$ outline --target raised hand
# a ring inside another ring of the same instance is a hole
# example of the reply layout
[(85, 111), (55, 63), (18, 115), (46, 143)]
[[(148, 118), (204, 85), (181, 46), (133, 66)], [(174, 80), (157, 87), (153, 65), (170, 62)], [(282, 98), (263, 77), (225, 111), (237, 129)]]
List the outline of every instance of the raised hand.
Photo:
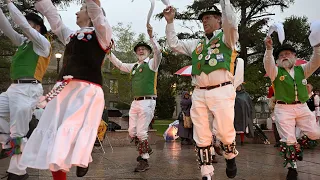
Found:
[(153, 29), (151, 25), (149, 24), (147, 24), (147, 31), (150, 38), (154, 37), (153, 36)]
[(273, 46), (273, 42), (271, 37), (269, 36), (267, 36), (264, 41), (265, 43), (266, 49), (268, 50), (272, 50)]
[(170, 23), (174, 23), (173, 22), (175, 15), (175, 9), (171, 6), (170, 6), (165, 9), (163, 11), (164, 16), (168, 24)]
[[(100, 7), (101, 7), (101, 5), (100, 0), (91, 0), (94, 2)], [(87, 1), (88, 1), (89, 0), (87, 0)]]

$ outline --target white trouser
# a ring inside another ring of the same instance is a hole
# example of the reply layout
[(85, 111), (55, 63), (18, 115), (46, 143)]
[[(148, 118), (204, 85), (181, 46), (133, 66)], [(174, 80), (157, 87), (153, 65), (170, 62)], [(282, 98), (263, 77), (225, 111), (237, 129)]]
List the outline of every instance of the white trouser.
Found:
[(293, 145), (297, 142), (296, 137), (296, 127), (298, 128), (306, 135), (312, 140), (315, 140), (320, 138), (320, 130), (319, 126), (317, 126), (314, 115), (309, 109), (306, 103), (302, 104), (289, 105), (283, 104), (276, 104), (275, 109), (276, 123), (279, 134), (281, 139), (280, 141), (285, 142), (289, 145)]
[[(41, 84), (31, 84), (13, 84), (9, 87), (7, 91), (0, 94), (0, 132), (10, 133), (10, 136), (8, 133), (6, 136), (2, 135), (0, 139), (1, 143), (5, 143), (10, 138), (23, 137), (26, 135), (29, 129), (29, 123), (32, 118), (32, 114), (40, 97), (43, 93), (43, 89)], [(19, 161), (22, 155), (13, 155), (11, 159), (9, 167), (8, 172), (13, 173), (18, 175), (22, 175), (26, 173), (26, 167), (19, 167)], [(10, 117), (10, 125), (5, 119), (6, 117)], [(24, 137), (22, 145), (23, 146), (26, 141)], [(4, 145), (3, 144), (3, 148), (11, 148), (9, 147)]]
[[(195, 88), (192, 97), (191, 117), (193, 124), (193, 137), (198, 147), (206, 147), (211, 145), (212, 141), (212, 134), (215, 133), (217, 139), (221, 141), (225, 145), (229, 145), (233, 143), (236, 137), (236, 133), (234, 127), (234, 110), (235, 98), (236, 94), (234, 88), (232, 84), (228, 85), (217, 88), (211, 90), (199, 89)], [(204, 175), (212, 174), (214, 169), (212, 165), (201, 166), (201, 174)], [(226, 159), (231, 159), (238, 155), (230, 152), (229, 154), (223, 153)], [(214, 119), (209, 116), (210, 111), (213, 115)]]
[[(156, 104), (156, 100), (148, 99), (146, 100), (138, 100), (140, 101), (135, 100), (132, 102), (129, 113), (129, 126), (128, 130), (130, 137), (136, 137), (141, 141), (148, 139), (148, 131), (149, 125), (151, 122), (154, 116), (154, 112)], [(146, 153), (142, 155), (142, 158), (147, 159), (148, 159), (150, 154)]]

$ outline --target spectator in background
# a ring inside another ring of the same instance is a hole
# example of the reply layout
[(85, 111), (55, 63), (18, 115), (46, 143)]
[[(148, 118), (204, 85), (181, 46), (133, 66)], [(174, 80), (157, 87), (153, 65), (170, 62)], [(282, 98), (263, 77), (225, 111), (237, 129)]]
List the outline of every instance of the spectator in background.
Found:
[(235, 109), (235, 116), (234, 123), (235, 129), (238, 134), (240, 134), (241, 140), (241, 145), (245, 144), (244, 143), (244, 137), (245, 133), (248, 137), (252, 137), (254, 136), (253, 123), (253, 104), (248, 93), (245, 90), (243, 85), (239, 85), (236, 90)]
[(181, 138), (181, 144), (184, 145), (192, 145), (193, 143), (193, 131), (192, 124), (190, 116), (190, 111), (192, 103), (190, 96), (190, 95), (187, 91), (183, 91), (182, 94), (180, 105), (181, 107), (181, 112), (179, 116), (178, 136)]

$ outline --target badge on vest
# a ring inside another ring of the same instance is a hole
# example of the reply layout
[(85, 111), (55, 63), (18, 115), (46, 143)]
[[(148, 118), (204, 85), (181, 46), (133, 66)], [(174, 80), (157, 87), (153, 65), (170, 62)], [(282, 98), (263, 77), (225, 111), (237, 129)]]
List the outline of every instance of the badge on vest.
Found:
[(216, 48), (212, 50), (213, 55), (214, 54), (218, 54), (220, 52), (219, 49)]
[(203, 44), (201, 43), (199, 43), (196, 48), (196, 54), (198, 55), (202, 52), (203, 48)]
[(208, 56), (205, 56), (205, 60), (209, 60), (211, 56), (210, 55), (206, 55)]
[(279, 79), (280, 81), (284, 81), (285, 80), (285, 76), (280, 76)]
[(85, 34), (83, 33), (79, 33), (77, 36), (78, 41), (79, 40), (82, 40), (84, 38)]
[(201, 60), (203, 58), (203, 54), (201, 54), (198, 56), (198, 60)]
[(212, 66), (216, 66), (217, 64), (217, 60), (215, 59), (210, 59), (209, 61), (209, 65)]
[(199, 69), (200, 71), (201, 67), (201, 63), (199, 61), (197, 64), (197, 69)]
[(305, 79), (303, 79), (302, 82), (303, 85), (307, 85), (307, 80)]
[(141, 67), (139, 70), (140, 73), (143, 71)]
[(215, 44), (215, 47), (218, 42), (219, 42), (220, 38), (215, 38), (217, 39), (212, 40), (210, 44), (213, 45)]
[(86, 36), (87, 40), (91, 40), (92, 39), (92, 35), (90, 34), (89, 34)]
[(223, 54), (218, 54), (217, 53), (216, 58), (218, 62), (223, 62), (224, 61), (224, 57)]

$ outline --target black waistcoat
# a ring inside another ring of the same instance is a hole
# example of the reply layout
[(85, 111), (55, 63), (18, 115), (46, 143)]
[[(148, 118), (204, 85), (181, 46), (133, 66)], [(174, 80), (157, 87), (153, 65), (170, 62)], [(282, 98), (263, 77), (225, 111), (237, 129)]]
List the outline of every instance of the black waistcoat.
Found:
[(80, 35), (72, 35), (70, 41), (66, 46), (65, 53), (64, 51), (63, 65), (62, 69), (59, 75), (58, 80), (63, 80), (63, 76), (72, 75), (74, 79), (78, 79), (87, 81), (102, 85), (102, 80), (101, 67), (106, 53), (101, 47), (96, 36), (95, 31), (94, 31)]

